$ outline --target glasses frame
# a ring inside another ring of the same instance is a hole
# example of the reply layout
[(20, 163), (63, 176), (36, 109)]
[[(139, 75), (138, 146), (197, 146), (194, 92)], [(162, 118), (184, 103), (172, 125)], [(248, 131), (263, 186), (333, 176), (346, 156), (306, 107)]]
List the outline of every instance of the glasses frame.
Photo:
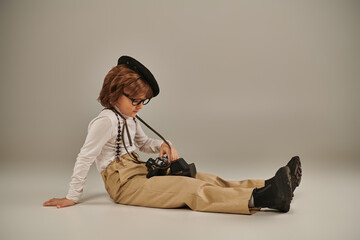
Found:
[[(141, 100), (143, 99), (136, 99), (132, 98), (127, 94), (123, 93), (126, 97), (132, 101), (132, 105), (135, 106), (137, 106), (141, 104), (142, 102), (143, 104), (144, 105), (145, 105), (149, 103), (151, 99), (152, 98)], [(136, 104), (136, 103), (133, 102), (138, 101), (140, 102)]]

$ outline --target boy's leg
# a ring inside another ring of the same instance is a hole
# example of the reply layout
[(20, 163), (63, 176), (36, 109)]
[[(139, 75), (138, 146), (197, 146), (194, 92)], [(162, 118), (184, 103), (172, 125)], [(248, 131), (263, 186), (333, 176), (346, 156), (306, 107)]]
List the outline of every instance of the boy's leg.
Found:
[(209, 183), (217, 186), (226, 187), (232, 187), (251, 188), (259, 188), (264, 186), (265, 185), (264, 180), (249, 180), (235, 181), (231, 181), (225, 180), (215, 175), (207, 173), (203, 173), (199, 172), (196, 175), (196, 179), (198, 179)]
[(131, 179), (120, 189), (120, 193), (117, 202), (123, 204), (162, 208), (178, 208), (187, 206), (193, 210), (198, 211), (234, 213), (249, 214), (253, 213), (257, 209), (249, 209), (248, 205), (254, 188), (243, 187), (228, 187), (224, 188), (198, 179), (188, 177), (176, 176), (158, 176), (147, 179), (145, 176), (136, 176)]

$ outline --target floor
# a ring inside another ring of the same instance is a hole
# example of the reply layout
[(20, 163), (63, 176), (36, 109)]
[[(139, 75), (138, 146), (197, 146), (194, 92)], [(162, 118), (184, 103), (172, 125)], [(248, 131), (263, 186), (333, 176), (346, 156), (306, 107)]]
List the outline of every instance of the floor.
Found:
[[(221, 239), (360, 239), (360, 232), (357, 221), (360, 216), (360, 208), (358, 202), (360, 198), (360, 191), (356, 184), (360, 182), (360, 176), (358, 167), (344, 166), (334, 162), (324, 169), (321, 165), (310, 167), (303, 163), (303, 178), (301, 184), (297, 190), (289, 212), (284, 214), (265, 209), (251, 216), (234, 214), (196, 212), (185, 208), (181, 209), (160, 209), (121, 205), (113, 203), (106, 193), (100, 176), (94, 167), (91, 168), (81, 203), (71, 207), (60, 209), (42, 206), (43, 202), (53, 197), (63, 197), (67, 191), (68, 181), (72, 171), (70, 166), (60, 167), (53, 163), (46, 165), (40, 163), (31, 168), (23, 163), (12, 164), (1, 167), (0, 184), (2, 195), (0, 202), (0, 239), (6, 240), (19, 239), (88, 239)], [(231, 180), (235, 178), (234, 170), (224, 168), (218, 169), (209, 167), (207, 171), (212, 173), (217, 172), (219, 176)], [(268, 170), (247, 169), (245, 176), (264, 174), (268, 174)], [(246, 172), (244, 168), (239, 172)]]

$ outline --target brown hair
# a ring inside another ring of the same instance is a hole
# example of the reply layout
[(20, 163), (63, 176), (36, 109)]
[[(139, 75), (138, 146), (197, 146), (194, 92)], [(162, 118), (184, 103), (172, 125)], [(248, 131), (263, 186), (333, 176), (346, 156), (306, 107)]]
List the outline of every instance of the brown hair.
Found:
[(121, 64), (112, 68), (105, 77), (103, 85), (99, 96), (97, 100), (101, 103), (101, 105), (108, 108), (113, 108), (119, 98), (125, 91), (131, 97), (135, 97), (140, 94), (145, 94), (146, 98), (153, 98), (153, 92), (149, 84), (141, 78), (139, 74), (129, 68), (125, 64)]

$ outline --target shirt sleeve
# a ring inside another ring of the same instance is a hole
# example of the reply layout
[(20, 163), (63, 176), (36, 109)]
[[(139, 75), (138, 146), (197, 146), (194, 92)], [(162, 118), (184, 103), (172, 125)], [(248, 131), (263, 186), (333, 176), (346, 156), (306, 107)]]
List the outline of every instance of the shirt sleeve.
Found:
[(87, 175), (91, 165), (92, 165), (96, 158), (101, 152), (103, 147), (107, 141), (109, 141), (112, 136), (112, 124), (110, 118), (106, 116), (98, 116), (90, 122), (88, 128), (88, 133), (85, 142), (78, 155), (76, 160), (71, 179), (70, 183), (70, 187), (66, 198), (71, 200), (75, 202), (78, 202), (82, 194)]
[(135, 143), (136, 147), (138, 147), (140, 151), (147, 153), (159, 153), (160, 151), (161, 146), (164, 141), (163, 140), (153, 139), (148, 137), (144, 132), (138, 120), (136, 123), (136, 128)]

